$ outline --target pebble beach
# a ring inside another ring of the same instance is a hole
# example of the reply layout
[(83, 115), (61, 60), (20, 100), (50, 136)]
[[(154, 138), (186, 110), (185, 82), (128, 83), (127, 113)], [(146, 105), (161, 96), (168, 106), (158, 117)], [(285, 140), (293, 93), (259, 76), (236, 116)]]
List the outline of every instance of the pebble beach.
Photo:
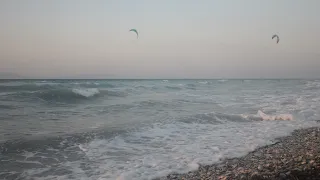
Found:
[(240, 158), (225, 159), (216, 164), (210, 165), (200, 165), (199, 169), (196, 171), (189, 172), (185, 174), (171, 174), (165, 177), (159, 178), (156, 180), (216, 180), (250, 179), (254, 180), (263, 179), (294, 179), (292, 180), (308, 179), (313, 180), (320, 179), (320, 127), (314, 127), (312, 128), (295, 130), (290, 136), (278, 138), (276, 139), (275, 143), (267, 146), (261, 147)]

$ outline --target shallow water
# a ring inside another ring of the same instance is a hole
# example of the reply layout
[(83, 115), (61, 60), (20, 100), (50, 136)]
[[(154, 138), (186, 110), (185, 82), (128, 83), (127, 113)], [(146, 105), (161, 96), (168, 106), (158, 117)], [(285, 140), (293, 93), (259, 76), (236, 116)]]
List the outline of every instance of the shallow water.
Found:
[[(0, 159), (0, 179), (13, 179), (17, 177), (24, 179), (116, 179), (135, 180), (150, 179), (168, 174), (172, 172), (184, 172), (198, 168), (198, 163), (205, 164), (216, 163), (220, 158), (241, 156), (257, 147), (271, 143), (277, 137), (287, 135), (295, 129), (305, 127), (318, 126), (314, 120), (319, 120), (320, 80), (14, 80), (0, 80), (0, 146), (1, 150)], [(292, 115), (293, 120), (269, 120), (264, 116), (257, 114), (259, 110), (269, 117), (274, 117), (281, 114)]]

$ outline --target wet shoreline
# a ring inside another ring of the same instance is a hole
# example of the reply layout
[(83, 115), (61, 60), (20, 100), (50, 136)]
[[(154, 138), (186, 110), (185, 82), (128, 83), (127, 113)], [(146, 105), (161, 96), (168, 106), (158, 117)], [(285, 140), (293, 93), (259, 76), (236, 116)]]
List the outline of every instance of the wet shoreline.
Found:
[(190, 180), (206, 180), (217, 179), (221, 180), (242, 179), (320, 179), (320, 127), (314, 127), (312, 128), (302, 129), (296, 130), (289, 136), (277, 138), (275, 143), (273, 144), (261, 147), (240, 158), (236, 158), (226, 159), (216, 164), (200, 166), (198, 170), (182, 174), (177, 174), (173, 173), (165, 177), (155, 179), (158, 180), (175, 180), (179, 179)]

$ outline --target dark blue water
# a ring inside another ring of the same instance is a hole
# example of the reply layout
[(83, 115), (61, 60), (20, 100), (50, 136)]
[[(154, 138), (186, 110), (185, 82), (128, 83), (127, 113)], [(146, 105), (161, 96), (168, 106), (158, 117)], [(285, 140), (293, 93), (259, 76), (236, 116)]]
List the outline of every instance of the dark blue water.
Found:
[(124, 179), (133, 180), (150, 179), (168, 174), (173, 171), (180, 172), (196, 169), (199, 163), (204, 164), (216, 163), (222, 157), (237, 157), (245, 154), (259, 146), (271, 143), (273, 139), (280, 136), (287, 135), (295, 129), (303, 127), (318, 126), (314, 120), (319, 120), (320, 106), (320, 81), (316, 80), (13, 80), (0, 80), (0, 179), (86, 179), (90, 180), (103, 179)]

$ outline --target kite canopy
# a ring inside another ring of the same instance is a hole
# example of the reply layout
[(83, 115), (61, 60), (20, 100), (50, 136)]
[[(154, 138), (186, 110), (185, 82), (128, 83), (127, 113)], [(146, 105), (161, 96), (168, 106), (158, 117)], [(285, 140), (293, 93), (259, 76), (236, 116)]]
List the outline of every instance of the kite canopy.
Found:
[(280, 39), (278, 35), (276, 35), (276, 34), (272, 36), (272, 38), (273, 40), (276, 36), (277, 38), (277, 43), (278, 43)]
[(137, 39), (138, 37), (138, 33), (136, 29), (130, 29), (129, 31), (135, 32), (137, 35)]

